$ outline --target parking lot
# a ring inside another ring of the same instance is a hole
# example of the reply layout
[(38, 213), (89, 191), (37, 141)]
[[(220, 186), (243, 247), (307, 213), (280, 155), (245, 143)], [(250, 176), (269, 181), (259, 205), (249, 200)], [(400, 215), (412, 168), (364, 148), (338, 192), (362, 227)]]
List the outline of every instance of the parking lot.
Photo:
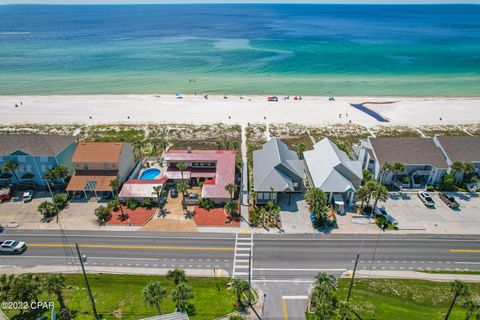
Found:
[(94, 198), (77, 200), (71, 201), (65, 209), (60, 212), (60, 217), (61, 225), (57, 224), (55, 220), (48, 222), (41, 222), (42, 216), (37, 210), (39, 204), (44, 201), (51, 201), (49, 194), (45, 192), (36, 192), (32, 200), (28, 202), (12, 202), (12, 201), (0, 203), (0, 224), (13, 226), (17, 224), (19, 229), (57, 229), (61, 228), (71, 230), (96, 230), (100, 229), (97, 222), (94, 214), (94, 210), (101, 205), (105, 205), (105, 202), (97, 202)]
[(400, 231), (408, 231), (408, 233), (425, 233), (448, 234), (480, 234), (480, 198), (477, 194), (459, 193), (452, 193), (460, 205), (460, 209), (450, 209), (439, 197), (437, 193), (429, 192), (435, 202), (435, 208), (427, 208), (419, 198), (417, 193), (405, 193), (391, 193), (389, 199), (386, 203), (379, 204), (385, 207), (388, 213), (398, 221)]

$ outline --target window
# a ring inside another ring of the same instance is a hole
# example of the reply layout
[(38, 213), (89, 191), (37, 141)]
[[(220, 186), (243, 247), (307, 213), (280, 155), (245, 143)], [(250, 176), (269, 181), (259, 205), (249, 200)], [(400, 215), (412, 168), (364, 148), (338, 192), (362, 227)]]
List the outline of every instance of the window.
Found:
[(83, 164), (83, 168), (84, 170), (88, 170), (88, 166), (85, 162), (85, 164)]
[(26, 156), (18, 156), (17, 158), (18, 162), (26, 162)]
[(257, 199), (259, 200), (263, 200), (263, 193), (259, 192), (257, 195)]
[(104, 163), (104, 169), (108, 170), (109, 168), (109, 164), (108, 163)]
[(40, 161), (41, 163), (45, 163), (49, 161), (49, 157), (43, 156), (41, 158), (40, 156)]
[(41, 172), (45, 172), (47, 169), (46, 165), (41, 165)]

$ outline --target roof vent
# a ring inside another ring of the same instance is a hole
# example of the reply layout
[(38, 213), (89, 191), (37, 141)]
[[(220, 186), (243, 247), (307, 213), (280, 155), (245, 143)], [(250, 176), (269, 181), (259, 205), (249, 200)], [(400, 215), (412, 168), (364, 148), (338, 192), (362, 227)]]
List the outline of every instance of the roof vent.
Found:
[(192, 153), (192, 149), (189, 145), (187, 148), (187, 151), (188, 153)]

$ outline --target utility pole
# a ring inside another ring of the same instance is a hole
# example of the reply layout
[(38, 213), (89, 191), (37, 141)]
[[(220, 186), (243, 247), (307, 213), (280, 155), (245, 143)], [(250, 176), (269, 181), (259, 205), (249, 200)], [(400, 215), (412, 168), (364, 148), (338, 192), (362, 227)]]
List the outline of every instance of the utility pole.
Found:
[(78, 244), (79, 243), (75, 243), (76, 248), (80, 262), (84, 279), (89, 296), (93, 311), (95, 319), (98, 320), (99, 320), (98, 313), (97, 315), (96, 307), (92, 292), (91, 291), (88, 280), (85, 270), (82, 257), (80, 251)]
[(356, 270), (359, 258), (359, 254), (358, 252), (356, 258), (353, 271), (352, 276), (349, 287), (347, 298), (347, 302), (348, 302), (350, 298), (351, 292), (353, 286)]

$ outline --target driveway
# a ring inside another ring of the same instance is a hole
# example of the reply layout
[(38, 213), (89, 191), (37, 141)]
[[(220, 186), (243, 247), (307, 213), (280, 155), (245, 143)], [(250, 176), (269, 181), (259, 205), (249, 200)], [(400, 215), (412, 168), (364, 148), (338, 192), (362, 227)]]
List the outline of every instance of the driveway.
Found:
[(456, 210), (451, 209), (434, 193), (430, 193), (436, 204), (435, 208), (427, 208), (421, 201), (416, 193), (391, 193), (388, 201), (384, 205), (388, 213), (394, 217), (399, 223), (399, 227), (400, 231), (407, 231), (410, 233), (425, 233), (448, 234), (480, 234), (480, 198), (477, 194), (459, 193), (452, 193), (460, 204), (460, 209)]
[(289, 199), (289, 195), (279, 195), (278, 200), (278, 204), (281, 210), (280, 215), (281, 220), (283, 229), (285, 233), (298, 233), (296, 234), (314, 233), (315, 231), (312, 225), (310, 218), (310, 213), (303, 194), (291, 194)]
[[(172, 198), (170, 192), (168, 191), (167, 202), (164, 209), (163, 214), (156, 215), (139, 230), (146, 231), (177, 232), (197, 232), (198, 230), (193, 219), (187, 218), (183, 209), (182, 204), (183, 195), (180, 192), (177, 198)], [(198, 189), (190, 189), (186, 192), (198, 193)], [(194, 206), (188, 206), (187, 211), (193, 211)]]

